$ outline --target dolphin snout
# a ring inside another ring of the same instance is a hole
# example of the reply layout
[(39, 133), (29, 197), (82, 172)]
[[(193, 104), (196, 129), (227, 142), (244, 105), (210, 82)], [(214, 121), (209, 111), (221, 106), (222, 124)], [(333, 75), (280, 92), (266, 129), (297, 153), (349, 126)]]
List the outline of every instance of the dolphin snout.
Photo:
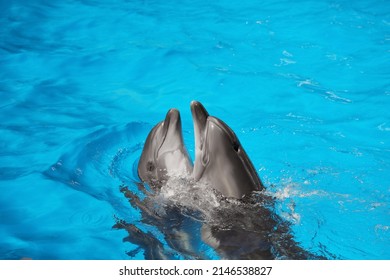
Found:
[(166, 117), (163, 123), (163, 127), (164, 133), (165, 135), (170, 132), (173, 133), (181, 133), (181, 120), (179, 111), (176, 109), (170, 109), (167, 113)]
[(196, 121), (198, 123), (204, 125), (206, 122), (209, 115), (207, 111), (201, 103), (197, 101), (192, 101), (190, 106), (194, 122)]
[(196, 101), (192, 101), (190, 106), (192, 114), (193, 122), (194, 126), (195, 138), (196, 146), (199, 146), (201, 141), (200, 142), (200, 138), (204, 131), (206, 126), (208, 117), (209, 115), (207, 111), (200, 102)]
[(175, 123), (179, 120), (180, 116), (180, 114), (178, 110), (176, 109), (170, 109), (167, 114), (165, 119), (164, 123), (170, 124), (171, 123)]

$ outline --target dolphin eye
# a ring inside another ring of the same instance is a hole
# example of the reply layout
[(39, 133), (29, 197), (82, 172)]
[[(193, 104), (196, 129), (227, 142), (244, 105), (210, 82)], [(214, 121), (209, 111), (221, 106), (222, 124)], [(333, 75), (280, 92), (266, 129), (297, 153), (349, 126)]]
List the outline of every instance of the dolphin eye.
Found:
[(155, 168), (154, 164), (150, 161), (148, 161), (146, 165), (147, 172), (148, 171), (150, 172), (153, 171)]
[(239, 144), (236, 142), (234, 142), (233, 144), (233, 148), (237, 153), (239, 150)]

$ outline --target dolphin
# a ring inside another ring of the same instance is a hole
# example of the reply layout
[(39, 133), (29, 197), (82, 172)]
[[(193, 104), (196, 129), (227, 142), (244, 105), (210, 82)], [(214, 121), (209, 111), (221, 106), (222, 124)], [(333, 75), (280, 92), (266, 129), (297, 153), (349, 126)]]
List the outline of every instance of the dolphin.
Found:
[(203, 182), (208, 184), (226, 197), (241, 199), (245, 196), (249, 196), (254, 191), (262, 191), (264, 187), (253, 165), (232, 129), (225, 123), (216, 117), (210, 116), (202, 104), (197, 101), (192, 101), (190, 106), (194, 125), (195, 143), (195, 161), (193, 171), (193, 177), (195, 181)]
[(168, 177), (173, 175), (180, 176), (191, 176), (193, 169), (193, 165), (183, 141), (181, 120), (179, 111), (175, 109), (170, 109), (166, 115), (165, 120), (157, 124), (150, 132), (146, 139), (138, 165), (138, 174), (141, 180), (147, 183), (152, 187), (160, 187), (167, 181)]

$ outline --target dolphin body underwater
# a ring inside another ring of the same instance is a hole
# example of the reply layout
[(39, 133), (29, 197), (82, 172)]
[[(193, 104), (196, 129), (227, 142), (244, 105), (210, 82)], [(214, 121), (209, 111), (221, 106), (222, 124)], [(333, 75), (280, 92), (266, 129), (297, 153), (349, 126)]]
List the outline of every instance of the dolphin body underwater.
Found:
[[(156, 225), (172, 248), (193, 258), (205, 258), (194, 253), (194, 249), (189, 245), (190, 235), (200, 236), (203, 242), (210, 246), (223, 259), (324, 259), (301, 248), (290, 233), (289, 223), (284, 220), (273, 211), (274, 199), (265, 193), (265, 188), (258, 175), (253, 165), (232, 129), (220, 119), (210, 116), (202, 104), (196, 101), (192, 101), (190, 106), (194, 125), (195, 143), (195, 161), (193, 165), (183, 141), (181, 121), (179, 111), (175, 109), (169, 110), (164, 121), (160, 122), (152, 129), (147, 137), (138, 165), (137, 171), (142, 182), (150, 186), (153, 191), (161, 190), (172, 176), (184, 176), (190, 179), (185, 183), (190, 185), (190, 191), (194, 184), (200, 183), (213, 189), (220, 199), (220, 204), (212, 212), (212, 221), (203, 223), (199, 226), (188, 226), (188, 219), (179, 214), (180, 210), (172, 208), (167, 210), (170, 217), (164, 220), (153, 212), (153, 206), (144, 204), (134, 193), (125, 188), (121, 190), (129, 200), (132, 206), (141, 210), (144, 221), (149, 224)], [(128, 230), (129, 236), (127, 240), (138, 245), (144, 249), (146, 258), (157, 259), (171, 259), (172, 255), (164, 254), (162, 243), (150, 234), (143, 234), (138, 228), (124, 222), (120, 222), (114, 227)], [(143, 183), (137, 186), (146, 193)], [(183, 227), (187, 227), (187, 231), (182, 231)], [(193, 234), (198, 230), (201, 234)]]

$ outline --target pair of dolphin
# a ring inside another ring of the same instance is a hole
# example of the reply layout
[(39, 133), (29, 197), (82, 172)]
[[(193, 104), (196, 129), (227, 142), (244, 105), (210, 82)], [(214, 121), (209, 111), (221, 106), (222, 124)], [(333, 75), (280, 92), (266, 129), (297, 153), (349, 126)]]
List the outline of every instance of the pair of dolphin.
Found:
[[(185, 147), (183, 139), (181, 121), (179, 111), (173, 109), (169, 110), (164, 121), (157, 124), (150, 132), (145, 143), (138, 166), (138, 173), (141, 180), (153, 188), (159, 188), (167, 182), (170, 176), (183, 176), (210, 186), (226, 197), (245, 200), (252, 192), (265, 190), (252, 163), (240, 143), (236, 135), (228, 125), (218, 118), (209, 115), (201, 103), (193, 100), (191, 107), (195, 138), (195, 163), (193, 164)], [(323, 257), (315, 255), (303, 249), (294, 240), (289, 228), (289, 224), (269, 209), (273, 204), (273, 199), (265, 194), (255, 203), (230, 203), (231, 199), (221, 200), (223, 206), (212, 211), (213, 218), (211, 222), (204, 222), (200, 229), (202, 240), (216, 251), (224, 259), (323, 259)], [(143, 220), (159, 227), (166, 237), (167, 241), (178, 251), (197, 259), (197, 253), (192, 250), (191, 238), (183, 238), (186, 234), (181, 215), (161, 222), (160, 217), (150, 210), (148, 206), (128, 189), (123, 189), (124, 194), (129, 198), (132, 205), (142, 210)], [(125, 228), (128, 232), (130, 241), (140, 245), (145, 251), (145, 258), (172, 258), (164, 252), (163, 245), (149, 234), (143, 234), (135, 227), (130, 224), (118, 224), (118, 228)], [(175, 216), (175, 208), (168, 208), (171, 215)]]
[(194, 100), (190, 104), (194, 126), (195, 142), (195, 161), (193, 165), (183, 141), (180, 113), (175, 109), (170, 109), (167, 114), (165, 120), (157, 124), (151, 131), (147, 137), (138, 166), (138, 174), (142, 181), (147, 183), (152, 187), (162, 186), (171, 175), (191, 175), (195, 181), (208, 184), (224, 196), (239, 199), (249, 195), (254, 191), (259, 191), (265, 189), (252, 163), (240, 143), (236, 135), (228, 125), (218, 118), (210, 116), (202, 104)]

